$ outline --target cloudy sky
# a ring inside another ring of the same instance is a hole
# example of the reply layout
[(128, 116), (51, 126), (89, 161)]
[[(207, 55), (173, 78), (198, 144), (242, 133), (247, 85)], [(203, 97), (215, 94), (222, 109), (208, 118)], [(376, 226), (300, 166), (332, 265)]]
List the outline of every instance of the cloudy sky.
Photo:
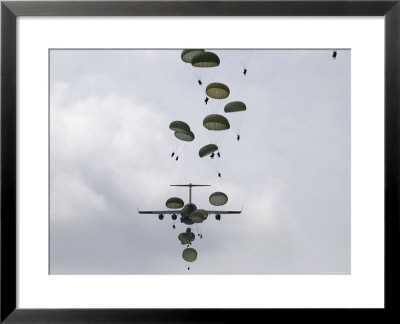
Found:
[[(339, 50), (337, 60), (332, 60), (332, 50), (213, 50), (221, 59), (221, 67), (200, 72), (180, 60), (180, 50), (52, 50), (50, 54), (50, 274), (349, 274), (350, 270), (350, 51)], [(185, 184), (191, 182), (213, 186), (193, 189), (193, 200), (199, 208), (212, 208), (207, 199), (213, 191), (224, 191), (230, 199), (223, 209), (244, 209), (241, 215), (225, 215), (220, 222), (211, 217), (197, 228), (204, 236), (192, 242), (199, 254), (190, 271), (181, 256), (184, 248), (176, 237), (188, 227), (178, 222), (176, 231), (172, 229), (172, 220), (167, 216), (161, 222), (156, 215), (138, 215), (137, 210), (165, 209), (165, 201), (173, 195), (188, 201), (188, 188), (170, 187), (169, 184)], [(245, 102), (247, 107), (242, 126), (234, 120), (220, 147), (221, 159), (212, 163), (208, 158), (200, 159), (197, 151), (213, 139), (202, 125), (203, 118), (209, 113), (223, 113), (224, 104), (238, 100)], [(181, 147), (168, 127), (172, 120), (183, 120), (189, 124), (196, 137), (193, 142)], [(230, 86), (231, 94), (227, 99), (204, 104), (205, 86), (210, 81), (222, 82)], [(170, 158), (170, 154), (177, 149), (181, 152), (179, 161)], [(203, 88), (197, 84), (196, 77), (203, 78)], [(247, 77), (242, 74), (243, 65), (248, 67)], [(240, 142), (235, 140), (238, 130), (242, 136)], [(223, 178), (216, 177), (218, 169)]]

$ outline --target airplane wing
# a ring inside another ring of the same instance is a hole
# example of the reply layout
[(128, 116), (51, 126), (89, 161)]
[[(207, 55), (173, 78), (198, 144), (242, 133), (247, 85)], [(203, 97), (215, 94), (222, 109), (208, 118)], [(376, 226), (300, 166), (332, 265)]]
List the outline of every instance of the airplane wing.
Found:
[(209, 214), (239, 214), (243, 211), (208, 211)]
[(138, 213), (141, 214), (172, 214), (170, 215), (175, 214), (180, 214), (180, 210), (176, 210), (160, 211), (139, 211), (138, 209)]

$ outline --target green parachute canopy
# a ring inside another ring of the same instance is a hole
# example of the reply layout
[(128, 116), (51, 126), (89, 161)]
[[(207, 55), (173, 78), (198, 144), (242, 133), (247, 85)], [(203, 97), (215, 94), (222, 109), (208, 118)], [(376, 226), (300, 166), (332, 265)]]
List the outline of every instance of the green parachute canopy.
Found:
[(190, 132), (190, 128), (189, 125), (182, 121), (174, 121), (170, 123), (169, 128), (174, 131), (177, 131), (182, 132), (180, 131), (186, 132)]
[(181, 58), (183, 62), (188, 63), (192, 63), (192, 61), (195, 56), (200, 54), (204, 52), (204, 50), (202, 49), (184, 49), (181, 54)]
[(190, 241), (191, 242), (195, 240), (195, 234), (192, 232), (190, 232), (185, 234), (189, 237)]
[(175, 137), (183, 141), (190, 142), (194, 140), (195, 136), (190, 130), (189, 132), (183, 131), (175, 131), (174, 136), (175, 134)]
[(210, 195), (209, 200), (210, 203), (215, 206), (221, 206), (226, 204), (228, 200), (228, 198), (226, 194), (222, 192), (215, 192)]
[(174, 209), (178, 208), (182, 208), (184, 205), (184, 204), (183, 200), (177, 197), (170, 197), (166, 202), (166, 207), (169, 208)]
[(203, 215), (203, 216), (205, 220), (208, 216), (208, 211), (207, 211), (204, 209), (197, 209), (197, 211)]
[(202, 209), (200, 209), (196, 210), (196, 211), (202, 214), (205, 220), (206, 218), (207, 220), (208, 214), (208, 212), (206, 210)]
[(234, 101), (225, 105), (224, 109), (225, 113), (229, 113), (236, 112), (244, 111), (246, 110), (246, 106), (243, 102), (239, 101)]
[(199, 53), (193, 57), (191, 62), (192, 66), (202, 68), (207, 68), (219, 66), (220, 62), (220, 61), (219, 57), (214, 53), (205, 51), (200, 53)]
[(229, 122), (226, 117), (223, 116), (218, 114), (213, 114), (206, 116), (203, 121), (203, 126), (209, 130), (215, 131), (219, 131), (226, 130), (230, 128), (230, 126)]
[(178, 237), (182, 245), (188, 244), (194, 241), (195, 237), (194, 233), (180, 233)]
[(196, 260), (197, 258), (197, 251), (195, 249), (191, 248), (187, 248), (183, 251), (182, 255), (183, 259), (188, 262), (192, 262)]
[(197, 211), (192, 212), (189, 217), (191, 221), (193, 221), (195, 223), (202, 223), (204, 221), (204, 217), (202, 213), (196, 210)]
[(210, 97), (214, 99), (224, 99), (228, 97), (230, 93), (229, 87), (224, 84), (220, 83), (212, 83), (208, 85), (206, 89), (206, 94)]
[(199, 155), (201, 158), (211, 154), (212, 153), (218, 150), (218, 146), (214, 144), (210, 144), (206, 145), (199, 150)]
[(181, 215), (184, 217), (188, 217), (192, 212), (196, 210), (196, 206), (192, 204), (187, 204), (189, 205), (184, 206), (182, 210), (181, 211)]

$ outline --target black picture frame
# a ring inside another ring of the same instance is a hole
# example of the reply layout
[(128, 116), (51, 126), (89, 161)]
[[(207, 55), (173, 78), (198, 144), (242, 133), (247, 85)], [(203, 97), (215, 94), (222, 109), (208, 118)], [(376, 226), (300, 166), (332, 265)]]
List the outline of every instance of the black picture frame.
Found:
[(400, 0), (390, 1), (284, 1), (167, 1), (2, 1), (1, 6), (1, 242), (1, 254), (0, 321), (7, 323), (131, 323), (154, 322), (192, 323), (205, 322), (237, 322), (244, 317), (247, 321), (258, 318), (269, 320), (264, 316), (274, 313), (285, 316), (287, 314), (309, 320), (313, 314), (318, 321), (324, 320), (319, 316), (329, 312), (329, 316), (339, 318), (338, 310), (294, 309), (119, 309), (22, 309), (16, 308), (16, 183), (16, 53), (16, 20), (18, 16), (384, 16), (385, 24), (385, 179), (385, 309), (365, 310), (345, 310), (349, 314), (357, 312), (358, 320), (365, 318), (382, 321), (384, 316), (392, 315), (397, 311), (398, 305), (396, 296), (399, 290), (399, 252), (400, 242), (399, 184), (400, 176), (399, 172), (400, 152), (399, 142), (400, 122)]

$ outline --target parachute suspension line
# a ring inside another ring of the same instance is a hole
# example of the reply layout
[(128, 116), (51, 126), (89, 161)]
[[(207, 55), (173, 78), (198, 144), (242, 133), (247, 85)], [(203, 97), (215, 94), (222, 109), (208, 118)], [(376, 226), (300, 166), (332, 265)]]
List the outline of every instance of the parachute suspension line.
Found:
[[(169, 138), (171, 151), (170, 154), (171, 159), (173, 158), (175, 160), (179, 153), (178, 147), (178, 143), (174, 138), (170, 137)], [(173, 134), (172, 135), (173, 137)]]
[(209, 72), (207, 72), (207, 76), (205, 81), (208, 83), (214, 82), (218, 75), (219, 75), (220, 71), (220, 66), (216, 66), (218, 67), (211, 68)]
[(245, 122), (247, 113), (243, 111), (242, 112), (232, 113), (231, 112), (227, 118), (228, 118), (230, 122), (232, 127), (231, 127), (234, 133), (235, 138), (236, 137), (239, 135), (241, 138), (241, 133), (243, 126)]
[[(218, 151), (220, 151), (220, 146), (223, 142), (224, 141), (226, 136), (229, 131), (229, 130), (216, 131), (206, 130), (210, 143), (214, 144), (218, 146)], [(228, 117), (229, 119), (229, 116)]]
[(202, 236), (201, 226), (196, 223), (196, 231), (198, 234), (198, 235), (200, 238), (201, 239), (203, 235)]
[[(220, 68), (219, 63), (217, 66), (207, 67), (196, 67), (192, 66), (192, 72), (195, 76), (199, 84), (205, 87), (208, 84), (214, 81), (220, 70)], [(202, 90), (205, 90), (201, 87), (198, 87)]]
[(221, 114), (223, 110), (222, 108), (224, 103), (223, 102), (224, 100), (213, 99), (211, 98), (208, 102), (208, 107), (209, 105), (212, 114)]
[[(190, 72), (197, 83), (197, 84), (201, 86), (203, 84), (201, 76), (201, 73), (197, 73), (196, 70), (198, 69), (194, 68), (191, 64), (186, 64), (188, 69), (190, 70)], [(200, 80), (200, 84), (199, 82)]]
[(252, 59), (254, 52), (254, 50), (250, 50), (250, 54), (246, 64), (245, 67), (247, 69), (250, 63), (250, 62)]
[(181, 141), (177, 142), (176, 143), (177, 146), (176, 151), (177, 151), (177, 155), (179, 158), (180, 160), (181, 154), (182, 156), (184, 152), (185, 152), (187, 148), (190, 144), (190, 142)]
[(242, 71), (244, 75), (246, 75), (248, 67), (253, 55), (254, 51), (255, 50), (244, 50), (240, 51), (237, 51), (236, 53), (241, 66), (243, 70)]

